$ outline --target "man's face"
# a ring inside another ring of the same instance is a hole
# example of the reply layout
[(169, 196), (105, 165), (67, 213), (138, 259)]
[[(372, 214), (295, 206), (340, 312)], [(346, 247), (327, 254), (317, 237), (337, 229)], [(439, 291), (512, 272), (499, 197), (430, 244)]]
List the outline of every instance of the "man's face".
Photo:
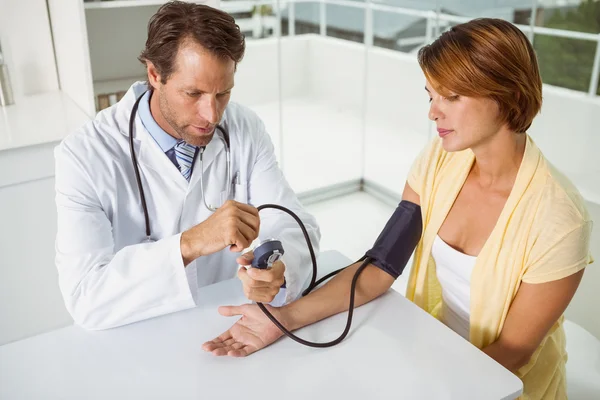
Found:
[(158, 101), (160, 112), (164, 121), (157, 121), (163, 127), (165, 121), (171, 129), (166, 132), (195, 146), (206, 146), (211, 140), (214, 134), (216, 126), (219, 122), (230, 99), (231, 91), (234, 85), (235, 62), (228, 58), (220, 58), (208, 52), (193, 40), (185, 40), (180, 45), (174, 63), (173, 71), (164, 85), (160, 81), (160, 77), (152, 83), (158, 96)]

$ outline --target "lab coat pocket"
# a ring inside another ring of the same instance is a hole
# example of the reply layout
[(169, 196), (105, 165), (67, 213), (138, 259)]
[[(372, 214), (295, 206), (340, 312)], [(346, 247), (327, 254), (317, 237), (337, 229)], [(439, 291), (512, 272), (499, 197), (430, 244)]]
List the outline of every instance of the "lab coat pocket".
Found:
[(234, 184), (234, 200), (240, 203), (242, 203), (247, 204), (248, 200), (248, 191), (247, 184)]

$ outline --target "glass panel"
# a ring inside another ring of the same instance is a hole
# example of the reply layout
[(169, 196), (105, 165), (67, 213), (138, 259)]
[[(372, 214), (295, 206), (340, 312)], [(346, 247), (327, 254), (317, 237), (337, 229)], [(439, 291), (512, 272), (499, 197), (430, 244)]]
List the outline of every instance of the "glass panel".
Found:
[(528, 25), (531, 17), (533, 1), (528, 0), (437, 0), (437, 6), (441, 15), (439, 19), (439, 28), (433, 31), (440, 34), (445, 31), (456, 25), (475, 18), (497, 18), (506, 20), (516, 24)]
[[(427, 24), (428, 24), (427, 18), (416, 16), (399, 14), (394, 12), (375, 10), (373, 14), (374, 46), (405, 52), (413, 52), (425, 44), (426, 40)], [(428, 23), (434, 23), (433, 21)]]
[(350, 41), (364, 43), (364, 32), (365, 10), (362, 8), (327, 4), (326, 7), (326, 15), (327, 27), (326, 32), (328, 36), (339, 38)]
[(282, 28), (285, 35), (290, 34), (292, 22), (293, 21), (295, 35), (300, 35), (314, 33), (319, 33), (320, 29), (320, 5), (316, 2), (312, 2), (310, 3), (290, 3), (283, 9), (282, 16)]
[[(589, 90), (591, 76), (596, 48), (596, 42), (570, 38), (562, 38), (537, 34), (534, 40), (534, 46), (538, 55), (543, 82), (549, 84), (585, 92)], [(600, 21), (597, 17), (600, 13), (600, 3), (585, 1), (562, 1), (560, 7), (556, 1), (539, 1), (535, 25), (550, 28), (589, 33), (600, 33)]]
[(534, 38), (534, 45), (538, 58), (543, 82), (552, 85), (587, 92), (589, 88), (596, 46), (595, 42), (577, 39), (565, 38), (536, 34)]
[(233, 91), (231, 100), (249, 107), (258, 114), (263, 121), (274, 145), (276, 154), (280, 156), (281, 146), (279, 132), (280, 117), (279, 110), (279, 56), (278, 33), (279, 25), (277, 15), (278, 2), (274, 1), (269, 4), (253, 5), (245, 1), (221, 1), (221, 7), (235, 17), (237, 23), (242, 31), (246, 36), (246, 50), (243, 61), (238, 65), (235, 78), (235, 87)]
[(234, 17), (241, 30), (245, 35), (247, 40), (260, 39), (273, 36), (277, 36), (277, 32), (279, 28), (277, 16), (277, 2), (273, 0), (264, 4), (253, 4), (247, 1), (223, 0), (220, 7)]
[[(327, 36), (302, 34), (312, 32), (320, 32), (321, 4), (295, 4), (295, 37), (289, 36), (282, 40), (282, 115), (283, 165), (285, 174), (293, 188), (300, 193), (318, 189), (328, 189), (333, 185), (353, 181), (357, 189), (361, 176), (361, 159), (363, 123), (364, 71), (365, 65), (363, 40), (364, 10), (344, 6), (326, 7)], [(344, 16), (354, 15), (354, 21), (344, 26)]]
[[(374, 23), (374, 48), (369, 50), (366, 96), (366, 107), (365, 168), (364, 175), (365, 185), (378, 187), (393, 193), (400, 199), (409, 169), (417, 155), (429, 141), (430, 122), (427, 117), (428, 103), (424, 89), (425, 79), (415, 59), (414, 53), (426, 42), (427, 28), (427, 20), (424, 16), (401, 14), (390, 11), (376, 10), (373, 17)], [(407, 4), (403, 2), (401, 6), (422, 11), (435, 10), (436, 3), (424, 1)], [(414, 54), (399, 54), (389, 51), (382, 51), (376, 47), (382, 47)], [(390, 1), (388, 5), (398, 4)]]
[(395, 6), (400, 7), (404, 9), (417, 10), (425, 11), (426, 10), (431, 10), (435, 11), (437, 4), (437, 0), (376, 0), (372, 2), (375, 4), (383, 4), (391, 6)]
[(530, 0), (438, 0), (436, 5), (441, 13), (450, 15), (463, 16), (473, 18), (481, 17), (498, 18), (506, 20), (515, 23), (525, 23), (530, 16), (533, 2)]
[[(373, 41), (374, 46), (391, 49), (404, 52), (414, 52), (425, 43), (426, 39), (428, 22), (426, 16), (426, 11), (436, 11), (436, 0), (406, 0), (402, 1), (388, 0), (374, 0), (373, 25), (374, 36)], [(377, 8), (380, 5), (390, 7), (394, 7), (396, 11), (388, 10), (381, 10)], [(432, 19), (429, 23), (436, 23)]]
[(591, 33), (600, 33), (600, 21), (598, 18), (600, 11), (600, 5), (597, 1), (585, 0), (538, 0), (536, 19), (535, 24), (539, 26)]

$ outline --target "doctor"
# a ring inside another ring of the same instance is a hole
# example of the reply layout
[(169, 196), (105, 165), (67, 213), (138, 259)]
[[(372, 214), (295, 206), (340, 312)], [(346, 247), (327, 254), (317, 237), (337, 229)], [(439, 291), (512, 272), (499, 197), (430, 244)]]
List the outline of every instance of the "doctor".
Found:
[[(244, 38), (231, 16), (211, 7), (184, 2), (170, 2), (161, 7), (150, 20), (146, 46), (139, 58), (146, 66), (149, 83), (135, 83), (117, 104), (99, 113), (95, 119), (65, 139), (55, 150), (58, 229), (56, 240), (56, 259), (60, 288), (67, 308), (76, 323), (88, 329), (109, 328), (193, 307), (206, 299), (196, 297), (198, 288), (238, 275), (249, 300), (281, 305), (298, 297), (309, 275), (310, 261), (303, 235), (293, 219), (278, 211), (266, 210), (259, 215), (254, 205), (276, 203), (293, 210), (304, 222), (317, 252), (320, 233), (314, 218), (305, 212), (277, 165), (273, 146), (261, 120), (245, 107), (229, 102), (237, 63), (241, 61), (245, 48)], [(253, 253), (238, 254), (257, 239), (277, 238), (282, 241), (286, 255), (269, 270), (238, 268), (237, 264), (250, 265)], [(229, 141), (230, 163), (228, 157), (226, 135)]]

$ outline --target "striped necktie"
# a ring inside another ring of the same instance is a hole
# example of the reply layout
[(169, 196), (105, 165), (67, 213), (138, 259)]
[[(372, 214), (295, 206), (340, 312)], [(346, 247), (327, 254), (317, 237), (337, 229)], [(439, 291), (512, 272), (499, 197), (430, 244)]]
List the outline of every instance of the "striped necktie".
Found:
[(176, 157), (179, 167), (181, 173), (184, 177), (189, 182), (192, 170), (192, 166), (195, 154), (197, 148), (194, 146), (189, 144), (184, 141), (180, 141), (175, 145), (175, 149)]

